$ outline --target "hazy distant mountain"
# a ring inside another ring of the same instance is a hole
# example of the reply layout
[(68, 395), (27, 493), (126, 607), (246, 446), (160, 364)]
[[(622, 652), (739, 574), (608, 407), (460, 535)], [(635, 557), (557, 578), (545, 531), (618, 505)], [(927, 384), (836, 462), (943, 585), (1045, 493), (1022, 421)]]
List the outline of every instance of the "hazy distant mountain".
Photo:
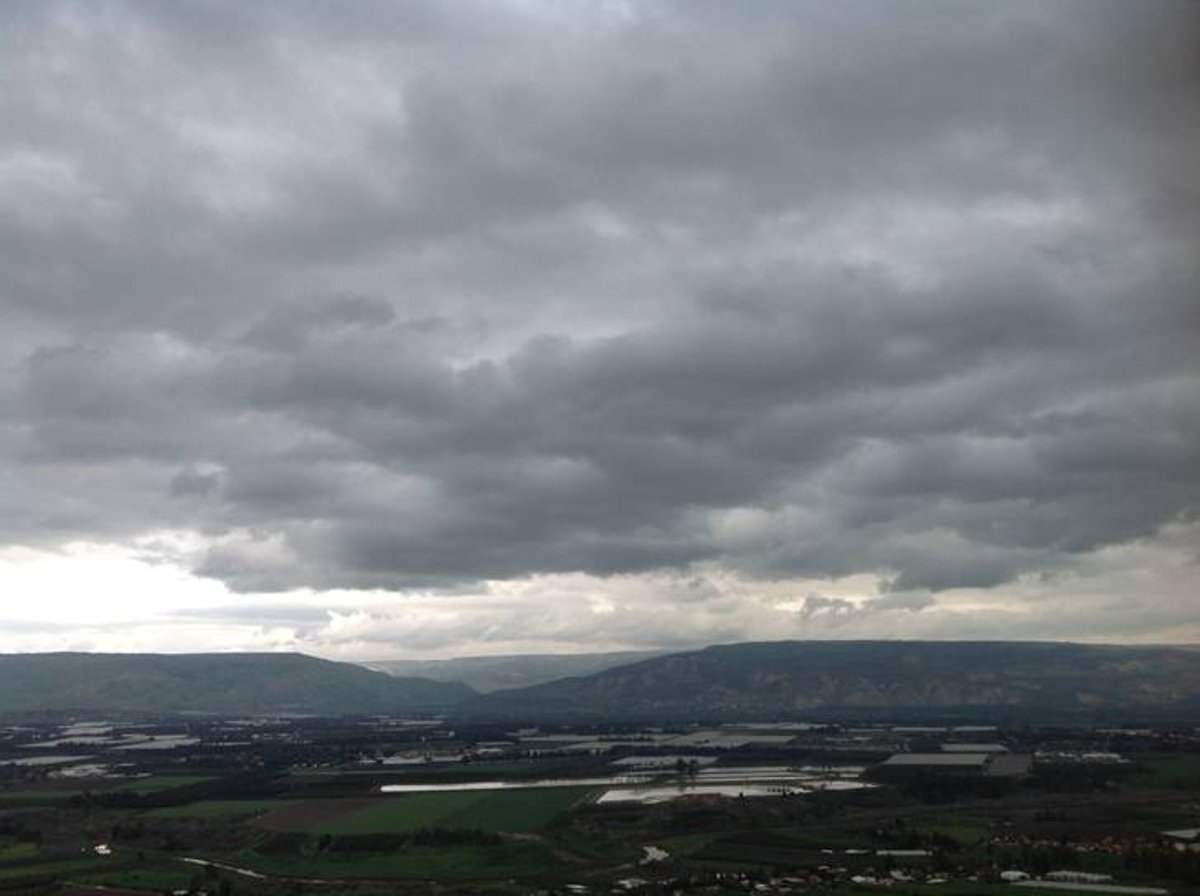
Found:
[(199, 654), (181, 655), (133, 654), (44, 653), (0, 655), (0, 712), (28, 711), (147, 712), (201, 712), (235, 714), (259, 712), (299, 712), (336, 714), (375, 713), (444, 708), (474, 693), (467, 686), (412, 678), (397, 678), (352, 664), (332, 662), (298, 654), (266, 653)]
[(779, 642), (735, 644), (664, 656), (586, 676), (482, 696), (462, 705), (463, 712), (493, 717), (524, 718), (563, 716), (662, 720), (687, 718), (730, 719), (809, 715), (934, 712), (981, 710), (1007, 718), (1058, 713), (1150, 712), (1200, 712), (1200, 650), (1184, 647), (1089, 646), (1060, 643), (950, 642), (859, 642)]
[(629, 651), (567, 655), (540, 654), (458, 658), (443, 660), (391, 660), (363, 663), (369, 668), (395, 675), (418, 676), (436, 681), (463, 683), (482, 693), (505, 689), (530, 686), (567, 677), (585, 675), (663, 655), (662, 651)]

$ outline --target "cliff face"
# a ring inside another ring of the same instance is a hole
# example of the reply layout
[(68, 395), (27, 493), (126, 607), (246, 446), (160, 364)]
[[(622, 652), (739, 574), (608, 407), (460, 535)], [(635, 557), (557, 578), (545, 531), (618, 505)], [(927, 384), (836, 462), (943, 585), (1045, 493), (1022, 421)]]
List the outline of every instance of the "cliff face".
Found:
[(1200, 711), (1200, 651), (1191, 648), (1093, 646), (1045, 643), (969, 642), (774, 642), (721, 646), (644, 661), (587, 676), (489, 695), (463, 704), (467, 711), (504, 716), (548, 714), (637, 718), (762, 718), (815, 710), (930, 710), (999, 709), (1066, 713), (1104, 710), (1154, 713)]

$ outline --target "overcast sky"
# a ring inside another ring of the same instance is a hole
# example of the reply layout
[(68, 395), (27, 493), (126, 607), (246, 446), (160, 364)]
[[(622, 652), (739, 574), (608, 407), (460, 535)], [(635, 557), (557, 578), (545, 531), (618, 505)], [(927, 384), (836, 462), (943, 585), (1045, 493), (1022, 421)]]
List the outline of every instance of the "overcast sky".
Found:
[(13, 2), (0, 5), (0, 651), (298, 649), (339, 659), (663, 647), (782, 637), (1029, 638), (1129, 641), (1200, 641), (1200, 5), (1184, 0), (1037, 2), (582, 2)]

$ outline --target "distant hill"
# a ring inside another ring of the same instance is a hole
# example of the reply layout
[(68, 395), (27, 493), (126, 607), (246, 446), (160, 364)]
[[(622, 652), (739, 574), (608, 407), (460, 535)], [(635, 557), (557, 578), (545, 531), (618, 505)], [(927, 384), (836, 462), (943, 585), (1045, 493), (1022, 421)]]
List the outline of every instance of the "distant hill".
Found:
[(637, 720), (736, 719), (792, 717), (891, 717), (986, 715), (994, 718), (1027, 719), (1073, 716), (1102, 716), (1114, 713), (1200, 716), (1200, 650), (1187, 647), (1094, 646), (1062, 643), (964, 642), (810, 642), (786, 641), (718, 646), (656, 658), (586, 676), (481, 696), (463, 704), (458, 711), (489, 718), (599, 718)]
[(619, 652), (576, 654), (538, 654), (456, 658), (444, 660), (391, 660), (363, 663), (366, 667), (395, 675), (418, 676), (436, 681), (462, 683), (481, 693), (505, 689), (531, 686), (567, 677), (585, 675), (663, 655), (662, 651), (629, 651)]
[(436, 682), (418, 678), (396, 678), (352, 664), (333, 662), (298, 654), (250, 653), (169, 655), (154, 654), (44, 653), (0, 655), (0, 712), (57, 711), (84, 711), (97, 714), (127, 712), (198, 712), (226, 714), (292, 712), (327, 714), (381, 713), (445, 708), (473, 694), (465, 685)]

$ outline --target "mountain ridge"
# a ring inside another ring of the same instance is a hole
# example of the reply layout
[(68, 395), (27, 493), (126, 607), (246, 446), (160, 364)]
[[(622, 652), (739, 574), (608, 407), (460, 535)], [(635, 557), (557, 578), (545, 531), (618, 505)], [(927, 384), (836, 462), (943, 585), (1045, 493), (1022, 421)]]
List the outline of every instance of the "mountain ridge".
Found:
[(383, 660), (359, 663), (365, 667), (397, 675), (418, 676), (436, 681), (461, 682), (481, 693), (535, 685), (567, 677), (575, 677), (667, 654), (669, 651), (613, 651), (575, 654), (513, 654), (472, 657), (457, 657), (441, 660)]
[(774, 641), (719, 645), (658, 657), (580, 677), (471, 698), (456, 711), (497, 718), (568, 717), (677, 720), (682, 718), (739, 719), (794, 716), (798, 713), (860, 715), (873, 712), (971, 712), (1091, 714), (1118, 712), (1200, 713), (1200, 649), (1193, 645), (1086, 645), (1069, 642), (964, 641)]
[(656, 656), (526, 687), (480, 694), (464, 684), (405, 677), (296, 653), (129, 654), (71, 652), (0, 654), (0, 713), (45, 711), (105, 713), (148, 712), (373, 714), (415, 711), (448, 711), (457, 717), (496, 720), (604, 719), (637, 721), (740, 720), (824, 715), (867, 716), (970, 712), (1019, 718), (1048, 714), (1175, 714), (1200, 720), (1200, 645), (1086, 645), (1067, 642), (955, 641), (773, 641), (718, 645)]
[(194, 712), (211, 713), (304, 712), (338, 714), (397, 712), (448, 708), (475, 693), (468, 687), (416, 678), (398, 678), (357, 666), (296, 653), (97, 653), (64, 651), (45, 653), (0, 654), (0, 712)]

